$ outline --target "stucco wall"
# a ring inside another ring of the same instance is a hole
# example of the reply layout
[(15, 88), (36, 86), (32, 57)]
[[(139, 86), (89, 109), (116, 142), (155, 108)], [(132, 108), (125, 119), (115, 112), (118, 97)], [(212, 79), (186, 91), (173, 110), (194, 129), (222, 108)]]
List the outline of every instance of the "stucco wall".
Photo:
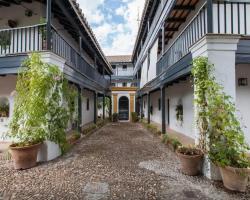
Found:
[(8, 129), (8, 127), (9, 121), (13, 114), (14, 104), (14, 98), (16, 83), (16, 76), (12, 75), (7, 75), (9, 76), (1, 77), (0, 75), (0, 97), (6, 97), (9, 101), (10, 109), (9, 118), (4, 118), (0, 119), (0, 141), (3, 140), (9, 140), (6, 138), (2, 138), (2, 137), (6, 132)]
[[(176, 84), (167, 88), (166, 91), (166, 99), (170, 99), (169, 106), (169, 123), (170, 121), (169, 127), (174, 130), (190, 137), (195, 138), (194, 127), (194, 111), (193, 100), (194, 98), (192, 85), (190, 80), (187, 80), (187, 81)], [(183, 123), (181, 124), (176, 118), (176, 105), (180, 102), (181, 102), (183, 106)], [(167, 116), (166, 119), (167, 121)]]
[[(249, 110), (250, 106), (249, 107), (250, 97), (250, 65), (237, 65), (236, 68), (236, 104), (238, 111), (239, 118), (243, 127), (244, 132), (245, 134), (246, 140), (250, 145), (250, 114)], [(238, 78), (247, 78), (248, 80), (248, 85), (246, 86), (238, 86)]]
[[(90, 91), (86, 90), (83, 90), (82, 93), (82, 125), (84, 125), (90, 123), (94, 121), (94, 93)], [(89, 110), (87, 110), (87, 99), (89, 99)]]
[(151, 115), (151, 120), (157, 123), (161, 123), (161, 109), (160, 111), (158, 105), (158, 101), (160, 98), (160, 91), (159, 91), (152, 93), (150, 96), (150, 105), (153, 106), (153, 113)]

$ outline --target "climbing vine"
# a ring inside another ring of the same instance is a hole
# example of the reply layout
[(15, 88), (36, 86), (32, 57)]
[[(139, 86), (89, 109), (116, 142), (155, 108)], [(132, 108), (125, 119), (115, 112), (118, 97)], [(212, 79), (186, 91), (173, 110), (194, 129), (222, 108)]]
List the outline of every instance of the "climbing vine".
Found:
[(209, 63), (207, 58), (203, 57), (200, 57), (194, 60), (192, 74), (194, 78), (195, 92), (195, 103), (197, 110), (197, 125), (200, 132), (199, 146), (204, 150), (208, 150), (209, 158), (215, 163), (221, 166), (229, 166), (242, 168), (250, 166), (249, 160), (247, 158), (246, 153), (249, 148), (245, 141), (243, 132), (239, 121), (236, 115), (236, 108), (232, 100), (232, 98), (223, 92), (224, 88), (215, 81), (215, 77), (213, 75), (214, 66)]
[(64, 78), (63, 73), (59, 70), (57, 66), (47, 64), (42, 62), (39, 54), (33, 54), (24, 62), (22, 70), (18, 75), (16, 89), (17, 95), (15, 98), (14, 114), (10, 126), (11, 129), (10, 136), (15, 139), (19, 146), (27, 145), (41, 142), (48, 139), (59, 144), (63, 151), (66, 143), (66, 136), (65, 131), (74, 110), (74, 105), (71, 105), (76, 94), (72, 92), (67, 81)]

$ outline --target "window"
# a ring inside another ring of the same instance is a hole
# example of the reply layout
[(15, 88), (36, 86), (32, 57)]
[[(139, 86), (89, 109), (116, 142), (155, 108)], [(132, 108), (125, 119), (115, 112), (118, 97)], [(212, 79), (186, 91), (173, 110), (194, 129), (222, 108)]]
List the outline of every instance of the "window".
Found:
[(159, 97), (158, 102), (158, 110), (161, 110), (161, 99)]
[(116, 83), (111, 83), (111, 86), (114, 87), (116, 86)]
[(127, 65), (123, 65), (122, 69), (124, 70), (122, 71), (126, 71), (127, 69)]
[(127, 83), (125, 82), (123, 83), (122, 84), (123, 87), (127, 87)]
[(4, 97), (0, 97), (0, 117), (9, 117), (9, 102), (8, 98)]
[(89, 98), (87, 98), (86, 110), (89, 111)]
[(115, 69), (116, 69), (116, 65), (112, 65), (112, 68)]

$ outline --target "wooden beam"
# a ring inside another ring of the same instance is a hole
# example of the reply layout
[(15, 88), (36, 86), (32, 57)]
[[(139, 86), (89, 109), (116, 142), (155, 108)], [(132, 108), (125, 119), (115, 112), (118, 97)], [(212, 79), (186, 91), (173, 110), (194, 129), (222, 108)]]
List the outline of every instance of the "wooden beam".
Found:
[(178, 5), (174, 6), (173, 10), (195, 10), (195, 6), (189, 5)]
[(167, 22), (171, 22), (169, 23), (173, 22), (177, 22), (184, 23), (186, 20), (186, 18), (176, 18), (172, 17), (174, 18), (169, 18), (165, 21)]

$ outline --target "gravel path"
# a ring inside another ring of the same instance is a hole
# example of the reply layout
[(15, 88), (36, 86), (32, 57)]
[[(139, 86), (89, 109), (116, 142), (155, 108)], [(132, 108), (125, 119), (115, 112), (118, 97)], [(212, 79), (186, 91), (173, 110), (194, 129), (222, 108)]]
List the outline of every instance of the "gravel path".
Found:
[(165, 145), (161, 144), (159, 138), (149, 133), (139, 124), (120, 123), (107, 125), (89, 137), (81, 140), (69, 153), (54, 161), (47, 163), (41, 164), (32, 169), (24, 171), (14, 171), (11, 161), (0, 161), (0, 200), (4, 193), (6, 198), (22, 200), (23, 199), (89, 199), (93, 200), (104, 199), (170, 199), (177, 200), (200, 199), (204, 200), (209, 199), (222, 199), (226, 200), (237, 199), (250, 199), (250, 188), (246, 194), (234, 193), (226, 191), (220, 183), (212, 183), (202, 177), (191, 177), (181, 174), (179, 170), (179, 163), (175, 154), (168, 150)]

